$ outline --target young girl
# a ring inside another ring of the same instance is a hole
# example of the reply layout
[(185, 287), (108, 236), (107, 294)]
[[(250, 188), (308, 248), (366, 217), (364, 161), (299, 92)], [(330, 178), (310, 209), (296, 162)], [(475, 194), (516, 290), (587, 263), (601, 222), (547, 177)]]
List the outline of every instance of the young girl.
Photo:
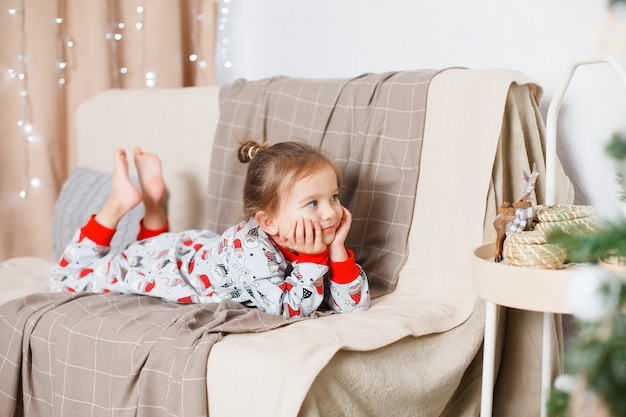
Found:
[[(315, 311), (325, 299), (329, 307), (338, 312), (347, 312), (368, 309), (370, 300), (366, 275), (355, 262), (353, 252), (345, 248), (344, 243), (351, 225), (351, 214), (339, 201), (341, 174), (334, 162), (312, 147), (296, 142), (278, 143), (272, 146), (247, 141), (238, 150), (240, 162), (249, 163), (244, 189), (244, 221), (229, 228), (221, 236), (207, 230), (192, 230), (170, 234), (163, 204), (165, 188), (159, 157), (138, 148), (134, 149), (134, 159), (141, 187), (141, 191), (130, 182), (125, 150), (115, 152), (111, 191), (105, 206), (79, 230), (52, 271), (50, 278), (52, 291), (81, 292), (110, 292), (146, 294), (181, 303), (208, 303), (228, 299), (286, 317), (306, 317)], [(109, 253), (110, 242), (122, 216), (143, 200), (145, 213), (136, 242), (131, 243), (120, 253)]]

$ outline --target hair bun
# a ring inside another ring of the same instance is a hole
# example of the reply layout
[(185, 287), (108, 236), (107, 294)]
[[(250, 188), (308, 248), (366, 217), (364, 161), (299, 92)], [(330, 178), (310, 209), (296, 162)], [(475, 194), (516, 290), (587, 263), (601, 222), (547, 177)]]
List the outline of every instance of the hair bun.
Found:
[(254, 141), (246, 141), (241, 144), (238, 151), (238, 159), (243, 163), (247, 163), (251, 161), (256, 156), (257, 152), (261, 149), (267, 148), (267, 142), (260, 144)]

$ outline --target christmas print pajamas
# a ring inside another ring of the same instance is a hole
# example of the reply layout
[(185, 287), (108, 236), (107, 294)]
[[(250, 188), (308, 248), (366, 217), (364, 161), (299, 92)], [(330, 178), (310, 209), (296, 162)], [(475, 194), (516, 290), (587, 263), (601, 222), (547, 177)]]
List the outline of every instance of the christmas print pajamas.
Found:
[(151, 230), (141, 227), (138, 239), (119, 253), (110, 253), (109, 246), (115, 230), (102, 226), (93, 217), (77, 232), (50, 275), (51, 289), (55, 291), (100, 293), (108, 291), (156, 296), (173, 302), (186, 303), (217, 302), (228, 299), (275, 314), (281, 314), (287, 317), (305, 317), (315, 311), (325, 299), (329, 307), (338, 312), (345, 312), (368, 309), (370, 300), (367, 278), (360, 266), (355, 263), (353, 253), (349, 250), (350, 260), (336, 263), (329, 261), (328, 251), (315, 255), (297, 255), (278, 247), (253, 220), (233, 226), (220, 235), (209, 231), (193, 230), (177, 233), (167, 232), (167, 227), (161, 230)]

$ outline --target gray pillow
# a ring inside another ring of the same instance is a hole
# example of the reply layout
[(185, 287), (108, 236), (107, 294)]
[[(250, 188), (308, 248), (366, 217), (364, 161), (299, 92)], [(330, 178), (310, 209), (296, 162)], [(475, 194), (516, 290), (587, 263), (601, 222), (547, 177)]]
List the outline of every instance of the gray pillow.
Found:
[[(96, 214), (104, 205), (109, 194), (111, 181), (111, 174), (85, 167), (75, 167), (63, 185), (54, 211), (52, 234), (52, 245), (55, 256), (59, 258), (72, 238), (75, 232), (87, 222), (92, 214)], [(139, 223), (144, 214), (144, 204), (139, 204), (121, 219), (111, 243), (111, 251), (118, 251), (135, 240), (139, 230)], [(139, 187), (138, 178), (132, 178), (133, 183)]]

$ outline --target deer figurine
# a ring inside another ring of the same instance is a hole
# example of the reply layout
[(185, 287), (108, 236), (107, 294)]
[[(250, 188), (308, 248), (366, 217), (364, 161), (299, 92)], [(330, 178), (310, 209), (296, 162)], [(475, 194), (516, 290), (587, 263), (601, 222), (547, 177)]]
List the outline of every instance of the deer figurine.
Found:
[(520, 198), (511, 205), (511, 202), (504, 201), (500, 207), (497, 215), (493, 222), (496, 234), (494, 262), (499, 262), (503, 260), (503, 254), (502, 256), (504, 242), (508, 234), (517, 232), (530, 230), (532, 228), (534, 216), (534, 208), (531, 201), (531, 196), (534, 190), (538, 172), (534, 163), (530, 176), (524, 170), (523, 174), (525, 182), (524, 192)]

